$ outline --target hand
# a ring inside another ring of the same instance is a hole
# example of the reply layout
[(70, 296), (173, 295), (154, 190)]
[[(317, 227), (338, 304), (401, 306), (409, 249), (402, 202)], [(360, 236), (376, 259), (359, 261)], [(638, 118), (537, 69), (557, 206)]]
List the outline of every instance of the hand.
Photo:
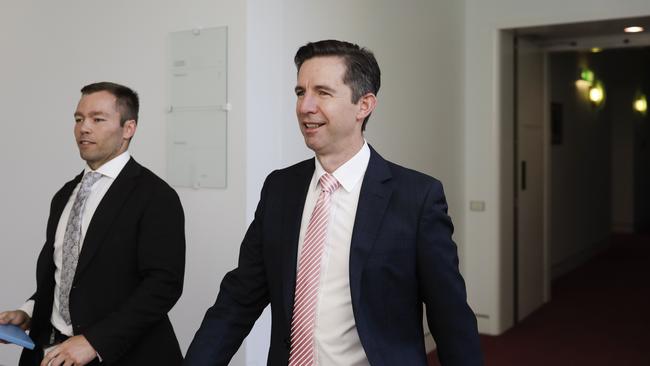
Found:
[(77, 335), (68, 339), (46, 354), (40, 366), (82, 366), (87, 364), (97, 357), (97, 353), (87, 340), (84, 335)]
[[(11, 324), (19, 326), (22, 330), (26, 330), (30, 329), (31, 319), (28, 314), (21, 310), (17, 310), (11, 311), (0, 312), (0, 324)], [(0, 343), (6, 344), (7, 342), (0, 340)]]

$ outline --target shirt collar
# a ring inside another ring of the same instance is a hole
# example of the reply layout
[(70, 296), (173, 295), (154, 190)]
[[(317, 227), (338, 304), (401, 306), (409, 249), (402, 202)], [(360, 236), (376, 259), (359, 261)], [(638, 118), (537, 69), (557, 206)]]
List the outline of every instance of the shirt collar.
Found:
[[(130, 154), (127, 150), (121, 154), (116, 157), (105, 163), (95, 171), (105, 176), (115, 179), (130, 159)], [(84, 174), (88, 172), (93, 171), (88, 165), (84, 170)]]
[[(367, 168), (370, 157), (370, 150), (366, 141), (364, 141), (364, 144), (360, 150), (349, 160), (342, 165), (332, 173), (341, 185), (347, 192), (351, 192), (363, 177)], [(315, 159), (315, 176), (317, 177), (316, 181), (317, 185), (320, 178), (326, 172), (316, 157)]]

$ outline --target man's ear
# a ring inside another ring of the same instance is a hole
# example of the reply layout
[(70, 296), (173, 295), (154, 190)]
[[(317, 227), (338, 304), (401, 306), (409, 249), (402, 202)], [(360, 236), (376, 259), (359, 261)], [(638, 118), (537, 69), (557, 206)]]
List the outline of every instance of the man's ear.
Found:
[(135, 133), (137, 128), (137, 124), (135, 120), (128, 120), (124, 122), (123, 129), (123, 139), (128, 140), (129, 140), (133, 137)]
[(357, 119), (362, 121), (369, 115), (373, 112), (377, 104), (377, 100), (376, 96), (372, 93), (367, 93), (361, 97), (357, 103), (359, 107), (359, 110), (357, 115)]

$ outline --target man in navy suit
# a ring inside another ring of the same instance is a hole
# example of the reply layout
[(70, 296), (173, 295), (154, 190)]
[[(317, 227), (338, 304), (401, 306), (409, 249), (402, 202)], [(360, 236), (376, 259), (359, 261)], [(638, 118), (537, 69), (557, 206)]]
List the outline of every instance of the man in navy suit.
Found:
[(227, 365), (265, 307), (270, 303), (272, 315), (271, 343), (268, 358), (268, 365), (346, 365), (427, 365), (422, 319), (425, 304), (429, 328), (436, 342), (442, 365), (481, 365), (482, 361), (475, 315), (467, 304), (464, 282), (458, 270), (457, 248), (451, 238), (453, 229), (441, 183), (435, 179), (384, 160), (365, 140), (363, 134), (367, 121), (377, 102), (376, 95), (380, 86), (380, 71), (372, 52), (348, 42), (328, 40), (307, 44), (298, 50), (294, 60), (298, 69), (296, 114), (306, 145), (315, 152), (316, 157), (270, 174), (265, 181), (254, 219), (242, 241), (238, 266), (224, 277), (216, 302), (208, 311), (186, 355), (186, 366)]
[(81, 158), (87, 163), (84, 171), (61, 188), (52, 199), (46, 233), (46, 240), (37, 262), (36, 292), (20, 310), (0, 312), (0, 324), (11, 323), (28, 330), (37, 347), (33, 350), (23, 349), (20, 366), (100, 365), (181, 365), (182, 353), (167, 314), (181, 295), (183, 285), (185, 248), (183, 209), (176, 192), (156, 175), (136, 162), (129, 154), (128, 147), (137, 127), (139, 102), (137, 94), (128, 87), (110, 82), (101, 82), (85, 86), (74, 114), (74, 134)]

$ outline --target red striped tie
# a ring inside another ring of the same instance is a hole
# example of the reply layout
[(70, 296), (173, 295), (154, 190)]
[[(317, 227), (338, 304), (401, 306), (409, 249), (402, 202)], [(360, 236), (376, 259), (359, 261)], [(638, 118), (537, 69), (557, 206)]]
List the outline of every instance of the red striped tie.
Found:
[(299, 261), (295, 291), (295, 297), (291, 330), (291, 345), (289, 361), (289, 366), (304, 366), (315, 365), (315, 356), (313, 339), (320, 275), (321, 260), (325, 245), (329, 215), (330, 201), (331, 195), (340, 185), (334, 176), (326, 173), (320, 179), (321, 191), (309, 222), (303, 244)]

